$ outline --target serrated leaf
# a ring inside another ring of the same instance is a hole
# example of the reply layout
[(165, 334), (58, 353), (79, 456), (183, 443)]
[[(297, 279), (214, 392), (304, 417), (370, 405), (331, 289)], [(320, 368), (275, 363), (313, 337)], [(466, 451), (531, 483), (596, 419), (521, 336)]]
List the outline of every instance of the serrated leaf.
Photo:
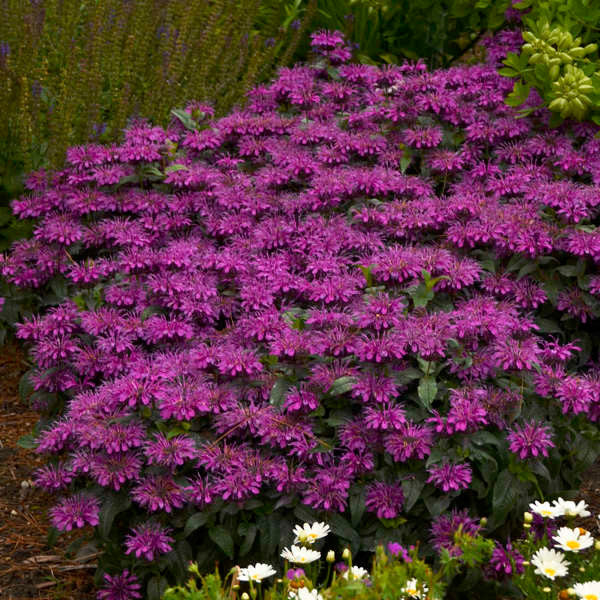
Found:
[(333, 513), (328, 520), (334, 534), (347, 540), (354, 546), (360, 546), (360, 537), (358, 534), (348, 521), (338, 513)]
[(351, 522), (352, 526), (356, 528), (359, 524), (364, 514), (366, 508), (365, 503), (366, 490), (364, 486), (361, 486), (360, 490), (350, 496), (349, 505), (351, 518)]
[(219, 525), (209, 528), (208, 532), (210, 539), (214, 541), (217, 546), (231, 559), (233, 560), (234, 554), (234, 542), (232, 537), (228, 530), (224, 527)]
[(431, 517), (436, 517), (443, 513), (450, 505), (451, 499), (449, 495), (439, 496), (432, 495), (423, 499)]
[(18, 388), (19, 397), (23, 402), (27, 401), (34, 391), (33, 385), (29, 377), (34, 373), (35, 373), (35, 369), (30, 369), (22, 375), (19, 381)]

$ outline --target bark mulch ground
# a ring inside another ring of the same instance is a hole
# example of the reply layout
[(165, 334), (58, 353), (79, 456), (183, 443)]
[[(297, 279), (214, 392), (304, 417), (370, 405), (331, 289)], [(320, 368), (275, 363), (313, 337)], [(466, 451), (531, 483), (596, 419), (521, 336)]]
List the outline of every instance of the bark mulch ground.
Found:
[(53, 497), (27, 485), (33, 470), (43, 464), (43, 459), (30, 450), (25, 450), (16, 445), (21, 436), (30, 433), (39, 416), (27, 408), (20, 400), (18, 394), (18, 381), (27, 367), (22, 353), (17, 346), (0, 346), (0, 600), (90, 600), (95, 597), (92, 578), (94, 571), (94, 556), (80, 557), (65, 554), (66, 549), (80, 534), (61, 536), (55, 545), (48, 547), (48, 526), (47, 510), (53, 503)]
[[(67, 552), (67, 548), (80, 533), (61, 536), (56, 544), (49, 548), (47, 539), (48, 523), (47, 510), (53, 503), (53, 496), (22, 484), (29, 481), (32, 471), (43, 464), (43, 459), (30, 450), (21, 449), (16, 442), (21, 436), (30, 433), (38, 417), (23, 404), (18, 395), (18, 381), (27, 367), (23, 354), (16, 345), (0, 347), (0, 600), (91, 600), (95, 597), (92, 576), (95, 568), (93, 555), (79, 556)], [(592, 516), (580, 523), (596, 537), (600, 535), (600, 529), (595, 517), (600, 514), (600, 460), (587, 473), (578, 498), (587, 501)]]

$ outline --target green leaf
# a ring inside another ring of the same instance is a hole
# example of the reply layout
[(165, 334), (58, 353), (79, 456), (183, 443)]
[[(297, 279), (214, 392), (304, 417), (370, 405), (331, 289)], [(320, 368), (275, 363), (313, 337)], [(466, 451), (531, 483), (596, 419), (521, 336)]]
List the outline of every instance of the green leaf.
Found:
[(188, 166), (187, 166), (183, 164), (179, 164), (175, 163), (177, 164), (172, 164), (168, 166), (165, 170), (165, 174), (168, 174), (172, 172), (175, 172), (183, 170), (189, 170)]
[(430, 516), (435, 517), (439, 516), (443, 512), (447, 509), (450, 504), (451, 500), (451, 496), (447, 495), (442, 496), (438, 496), (432, 495), (425, 498), (424, 499), (425, 504), (429, 512)]
[(19, 381), (18, 389), (19, 397), (22, 401), (26, 402), (33, 393), (34, 389), (32, 382), (30, 380), (30, 376), (35, 373), (35, 369), (30, 369), (24, 373), (21, 377)]
[(109, 537), (113, 522), (117, 514), (126, 510), (131, 506), (131, 500), (127, 492), (118, 493), (108, 491), (103, 492), (102, 505), (100, 510), (98, 530), (101, 536), (105, 539)]
[(415, 478), (413, 479), (402, 481), (402, 487), (404, 495), (404, 511), (407, 512), (412, 508), (419, 498), (425, 483), (423, 480)]
[(349, 376), (344, 376), (335, 380), (332, 384), (327, 393), (331, 396), (336, 396), (344, 394), (352, 390), (356, 383), (356, 378)]
[(433, 289), (429, 289), (426, 283), (421, 283), (420, 285), (409, 288), (408, 292), (412, 299), (415, 307), (423, 307), (427, 305), (434, 297), (434, 293)]
[(430, 410), (433, 402), (437, 394), (438, 389), (436, 381), (434, 377), (430, 376), (424, 376), (420, 381), (418, 388), (418, 396), (421, 402), (426, 409)]
[(245, 556), (251, 549), (256, 537), (258, 531), (258, 527), (255, 524), (243, 523), (238, 527), (238, 533), (242, 536), (244, 536), (244, 538), (239, 551), (240, 556)]
[(46, 543), (49, 548), (52, 548), (56, 543), (60, 535), (60, 532), (56, 527), (50, 526), (48, 530), (47, 539)]
[(351, 519), (351, 523), (353, 527), (357, 527), (361, 520), (365, 511), (365, 502), (366, 490), (364, 486), (361, 486), (360, 490), (356, 493), (350, 496), (349, 504)]
[(36, 438), (33, 434), (27, 434), (20, 437), (17, 441), (17, 445), (22, 448), (29, 449), (33, 449), (37, 447)]
[(328, 520), (334, 534), (350, 542), (353, 547), (360, 546), (360, 537), (358, 534), (348, 521), (338, 513), (333, 513)]
[(282, 402), (287, 390), (290, 386), (290, 380), (286, 377), (279, 377), (275, 382), (271, 390), (269, 398), (269, 403), (274, 406), (281, 406)]
[(166, 578), (159, 575), (156, 575), (149, 580), (147, 586), (147, 595), (146, 593), (147, 600), (160, 600), (168, 586), (168, 583)]
[(187, 129), (192, 130), (198, 130), (197, 124), (189, 113), (184, 110), (180, 109), (172, 109), (171, 114), (177, 118)]
[(507, 515), (514, 506), (518, 496), (521, 487), (516, 477), (506, 468), (499, 475), (494, 486), (492, 500), (492, 504), (493, 518), (496, 523), (503, 523)]
[(224, 527), (219, 525), (209, 528), (208, 533), (211, 540), (217, 544), (229, 558), (233, 560), (234, 554), (234, 542), (232, 537), (228, 530)]
[(208, 514), (204, 512), (197, 512), (189, 517), (186, 522), (183, 533), (184, 538), (186, 538), (199, 528), (204, 525), (205, 525), (208, 520)]

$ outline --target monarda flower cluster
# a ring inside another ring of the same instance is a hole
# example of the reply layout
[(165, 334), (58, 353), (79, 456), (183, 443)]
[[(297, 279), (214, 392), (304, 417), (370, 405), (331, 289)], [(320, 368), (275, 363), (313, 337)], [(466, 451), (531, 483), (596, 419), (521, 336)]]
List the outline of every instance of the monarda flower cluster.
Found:
[[(313, 40), (320, 57), (315, 64), (282, 69), (276, 81), (250, 91), (248, 107), (216, 120), (209, 108), (194, 104), (166, 129), (139, 122), (131, 125), (119, 147), (90, 145), (69, 150), (67, 168), (51, 177), (30, 177), (31, 193), (13, 203), (17, 216), (38, 219), (33, 239), (16, 243), (0, 264), (5, 278), (19, 286), (37, 289), (54, 282), (67, 282), (72, 298), (19, 326), (18, 337), (28, 341), (38, 370), (30, 377), (40, 403), (59, 395), (65, 402), (64, 412), (37, 437), (37, 452), (54, 455), (54, 466), (37, 473), (38, 484), (65, 494), (51, 516), (60, 530), (97, 524), (104, 492), (127, 494), (143, 523), (116, 533), (124, 560), (154, 560), (172, 549), (173, 528), (193, 512), (260, 504), (260, 498), (281, 496), (280, 512), (299, 503), (318, 511), (346, 513), (351, 498), (364, 493), (365, 521), (393, 524), (397, 516), (438, 514), (445, 507), (481, 506), (490, 512), (496, 452), (515, 463), (541, 460), (565, 448), (548, 419), (565, 416), (597, 420), (600, 415), (600, 375), (593, 369), (577, 374), (566, 367), (578, 348), (544, 334), (534, 317), (558, 311), (571, 324), (596, 318), (599, 287), (592, 279), (587, 290), (577, 286), (600, 262), (600, 236), (593, 225), (600, 202), (600, 147), (593, 126), (548, 131), (548, 113), (538, 110), (519, 120), (503, 99), (513, 86), (486, 63), (428, 72), (422, 63), (383, 67), (346, 63), (349, 52), (341, 35), (321, 33)], [(557, 291), (556, 280), (564, 275), (570, 285)], [(548, 270), (558, 263), (569, 266), (559, 274)]]

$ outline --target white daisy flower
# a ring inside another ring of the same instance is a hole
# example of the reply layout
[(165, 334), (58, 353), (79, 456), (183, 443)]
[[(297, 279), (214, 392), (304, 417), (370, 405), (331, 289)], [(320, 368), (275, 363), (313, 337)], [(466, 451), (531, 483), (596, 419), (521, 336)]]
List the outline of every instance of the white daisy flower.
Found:
[(320, 558), (321, 554), (319, 551), (316, 551), (303, 547), (292, 545), (291, 549), (286, 548), (282, 551), (281, 556), (293, 563), (308, 564)]
[(238, 576), (239, 581), (251, 581), (259, 583), (266, 578), (275, 575), (276, 572), (271, 565), (261, 563), (257, 563), (254, 565), (250, 565), (247, 567), (240, 569)]
[(296, 590), (290, 591), (288, 595), (288, 600), (323, 600), (323, 596), (315, 589), (309, 591), (307, 587), (303, 587)]
[(553, 519), (564, 514), (563, 511), (555, 506), (553, 506), (548, 502), (541, 502), (537, 501), (529, 505), (531, 512), (535, 513), (543, 517)]
[(303, 543), (312, 544), (317, 540), (326, 537), (330, 532), (330, 526), (322, 522), (315, 522), (311, 525), (306, 523), (301, 527), (300, 525), (296, 525), (293, 531), (296, 536), (293, 543)]
[(401, 589), (401, 592), (405, 595), (409, 596), (412, 598), (421, 599), (425, 598), (427, 594), (428, 588), (424, 583), (420, 583), (416, 578), (414, 578), (407, 581), (406, 586)]
[(588, 581), (588, 582), (573, 584), (573, 590), (578, 597), (585, 600), (600, 600), (600, 581)]
[(369, 577), (369, 572), (365, 569), (361, 567), (357, 566), (352, 566), (349, 570), (345, 571), (342, 576), (346, 579), (350, 579), (350, 572), (352, 576), (351, 579), (356, 580), (361, 580)]
[(561, 577), (568, 574), (568, 567), (570, 563), (566, 561), (563, 554), (552, 549), (544, 548), (540, 548), (532, 557), (531, 564), (536, 567), (535, 574), (542, 575), (552, 580), (553, 580), (557, 577)]
[(593, 545), (594, 544), (594, 540), (588, 531), (580, 528), (576, 528), (572, 529), (567, 527), (562, 527), (558, 529), (557, 535), (552, 538), (556, 543), (557, 547), (565, 551), (578, 552)]
[(587, 517), (592, 514), (587, 510), (587, 504), (583, 500), (577, 503), (573, 501), (567, 501), (559, 498), (552, 503), (556, 506), (555, 507), (562, 511), (563, 516), (572, 517), (578, 516), (581, 517)]

